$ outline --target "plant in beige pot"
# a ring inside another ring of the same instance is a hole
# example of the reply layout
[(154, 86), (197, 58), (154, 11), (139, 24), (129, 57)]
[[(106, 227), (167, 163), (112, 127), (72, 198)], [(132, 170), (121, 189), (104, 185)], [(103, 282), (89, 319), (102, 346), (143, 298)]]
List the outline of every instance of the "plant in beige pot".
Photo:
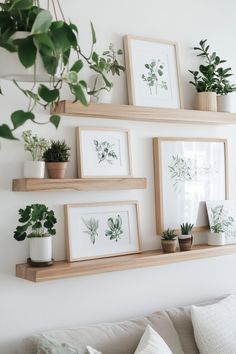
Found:
[(168, 228), (167, 230), (163, 231), (163, 236), (162, 234), (161, 242), (164, 254), (165, 253), (172, 253), (176, 252), (177, 244), (177, 233), (176, 235), (174, 228), (173, 230)]
[(46, 162), (49, 178), (59, 179), (63, 179), (65, 176), (65, 174), (67, 166), (70, 156), (70, 152), (71, 148), (63, 141), (58, 140), (58, 141), (51, 140), (51, 144), (49, 148), (44, 152), (43, 157), (44, 161)]
[(32, 130), (27, 130), (29, 131), (24, 131), (22, 134), (22, 138), (24, 142), (24, 149), (31, 154), (32, 160), (33, 161), (25, 161), (24, 164), (24, 178), (44, 178), (45, 170), (45, 163), (43, 160), (43, 155), (46, 150), (49, 146), (49, 142), (46, 139), (38, 137), (37, 135), (32, 135)]
[(208, 233), (208, 245), (215, 246), (223, 246), (225, 243), (225, 234), (224, 229), (221, 223), (219, 222), (211, 226), (211, 231), (212, 232)]
[(210, 48), (206, 39), (200, 41), (198, 47), (194, 47), (194, 50), (198, 52), (197, 56), (203, 58), (203, 64), (199, 65), (199, 70), (195, 71), (189, 70), (189, 71), (193, 76), (193, 80), (189, 82), (195, 87), (197, 91), (195, 105), (195, 109), (199, 110), (210, 111), (217, 111), (217, 96), (219, 88), (219, 80), (221, 80), (222, 72), (225, 80), (230, 75), (229, 72), (231, 68), (222, 69), (221, 65), (227, 61), (222, 59), (214, 52), (210, 53)]
[(192, 232), (191, 234), (194, 225), (190, 223), (187, 222), (180, 225), (181, 231), (181, 235), (178, 236), (180, 249), (182, 251), (187, 251), (191, 250), (193, 243), (193, 237)]
[(18, 241), (22, 241), (29, 237), (30, 247), (30, 261), (37, 263), (43, 263), (52, 262), (52, 236), (56, 234), (56, 231), (54, 227), (57, 221), (54, 214), (54, 210), (49, 210), (45, 205), (41, 204), (32, 204), (24, 209), (20, 209), (19, 212), (20, 217), (19, 221), (21, 225), (17, 227), (14, 233), (14, 238)]

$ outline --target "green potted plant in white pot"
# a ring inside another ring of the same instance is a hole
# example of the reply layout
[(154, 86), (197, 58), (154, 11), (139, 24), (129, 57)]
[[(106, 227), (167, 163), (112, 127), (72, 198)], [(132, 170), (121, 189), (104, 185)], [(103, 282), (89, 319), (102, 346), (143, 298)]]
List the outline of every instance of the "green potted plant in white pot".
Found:
[(20, 217), (19, 221), (21, 225), (17, 227), (14, 233), (14, 238), (18, 241), (22, 241), (28, 238), (30, 243), (29, 245), (30, 261), (37, 263), (43, 263), (52, 262), (52, 238), (56, 233), (54, 226), (57, 222), (53, 210), (49, 210), (45, 205), (41, 204), (32, 204), (24, 209), (20, 209), (19, 212)]
[(232, 113), (236, 112), (236, 86), (233, 84), (229, 82), (228, 77), (232, 76), (231, 72), (230, 74), (231, 68), (224, 69), (220, 68), (218, 70), (217, 97), (217, 108), (218, 112), (225, 112)]
[(191, 250), (193, 243), (193, 239), (192, 230), (194, 225), (190, 223), (187, 222), (180, 225), (181, 230), (181, 234), (178, 236), (180, 249), (182, 251), (187, 251)]
[(46, 162), (49, 178), (62, 179), (65, 177), (65, 174), (67, 166), (70, 156), (70, 152), (71, 148), (67, 145), (65, 141), (56, 140), (58, 141), (51, 140), (51, 143), (49, 148), (44, 152), (43, 157), (44, 161)]
[(49, 146), (49, 142), (46, 139), (38, 137), (37, 135), (32, 135), (32, 130), (22, 132), (22, 136), (24, 143), (24, 147), (25, 151), (30, 152), (32, 159), (32, 161), (25, 161), (24, 164), (24, 178), (44, 178), (45, 172), (45, 163), (43, 160), (43, 155), (46, 150)]
[(215, 246), (223, 246), (225, 243), (225, 232), (223, 227), (221, 223), (219, 221), (211, 226), (211, 232), (208, 233), (208, 245)]
[(169, 229), (169, 228), (166, 230), (164, 230), (161, 238), (161, 242), (164, 254), (165, 253), (174, 253), (176, 252), (177, 244), (177, 234), (176, 234), (174, 229)]

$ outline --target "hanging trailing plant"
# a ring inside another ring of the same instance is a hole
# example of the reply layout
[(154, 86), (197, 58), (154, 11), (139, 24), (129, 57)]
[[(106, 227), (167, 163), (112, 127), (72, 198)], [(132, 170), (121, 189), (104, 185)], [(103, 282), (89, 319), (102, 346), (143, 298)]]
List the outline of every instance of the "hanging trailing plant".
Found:
[[(33, 85), (31, 89), (23, 89), (16, 80), (12, 80), (16, 86), (28, 99), (28, 108), (25, 110), (18, 110), (12, 113), (11, 118), (11, 125), (7, 124), (0, 125), (0, 137), (8, 139), (16, 139), (14, 133), (17, 128), (23, 125), (28, 121), (38, 124), (47, 124), (37, 121), (34, 112), (35, 108), (39, 106), (52, 111), (60, 100), (62, 85), (67, 85), (74, 98), (74, 102), (79, 101), (82, 105), (87, 105), (86, 95), (96, 95), (102, 90), (110, 90), (112, 87), (112, 82), (107, 78), (107, 74), (111, 71), (113, 75), (120, 75), (120, 71), (124, 71), (124, 67), (119, 64), (116, 56), (108, 55), (112, 48), (100, 55), (93, 49), (97, 41), (93, 24), (91, 22), (91, 30), (92, 40), (90, 54), (86, 55), (83, 51), (79, 43), (78, 36), (78, 29), (76, 25), (66, 21), (61, 9), (59, 0), (51, 0), (54, 10), (56, 1), (59, 8), (63, 20), (53, 20), (53, 17), (49, 9), (44, 9), (39, 6), (39, 1), (35, 0), (5, 0), (5, 2), (0, 4), (0, 47), (4, 48), (11, 53), (17, 53), (18, 59), (25, 68), (30, 68), (34, 67), (35, 75)], [(91, 92), (88, 88), (86, 80), (80, 80), (80, 73), (84, 66), (86, 66), (102, 78), (104, 84), (98, 88), (95, 84)], [(37, 70), (36, 61), (38, 56), (42, 59), (43, 65), (49, 77), (49, 84), (37, 83)], [(51, 115), (48, 122), (50, 122), (57, 128), (60, 122), (60, 116), (56, 115)], [(15, 39), (13, 35), (19, 31), (28, 32), (25, 38)], [(72, 54), (76, 53), (77, 60), (70, 66), (70, 59)], [(119, 50), (116, 52), (120, 55), (123, 51)]]

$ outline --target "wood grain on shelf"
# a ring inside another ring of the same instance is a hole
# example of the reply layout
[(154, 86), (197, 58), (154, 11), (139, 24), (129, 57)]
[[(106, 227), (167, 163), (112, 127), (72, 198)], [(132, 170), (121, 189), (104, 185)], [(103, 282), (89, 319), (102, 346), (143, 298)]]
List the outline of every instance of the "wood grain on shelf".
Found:
[(74, 116), (100, 118), (115, 119), (130, 120), (134, 121), (167, 122), (172, 123), (174, 122), (198, 124), (196, 123), (207, 124), (236, 124), (236, 114), (220, 112), (214, 112), (193, 110), (147, 107), (143, 107), (130, 105), (126, 105), (98, 103), (91, 103), (87, 108), (78, 102), (74, 103), (71, 101), (61, 101), (57, 106), (55, 110), (57, 114)]
[(55, 190), (65, 190), (88, 191), (111, 190), (145, 189), (147, 186), (147, 182), (146, 178), (94, 178), (92, 179), (87, 178), (83, 179), (14, 179), (12, 185), (12, 190), (16, 192), (48, 191)]
[(214, 247), (213, 246), (201, 245), (194, 246), (193, 250), (185, 252), (178, 252), (170, 254), (164, 254), (161, 250), (155, 251), (148, 251), (138, 254), (91, 260), (69, 263), (65, 261), (56, 261), (53, 266), (41, 268), (32, 267), (26, 264), (22, 264), (16, 265), (16, 276), (23, 279), (35, 282), (39, 282), (57, 279), (89, 275), (107, 272), (119, 271), (123, 270), (163, 265), (180, 262), (189, 261), (205, 258), (229, 255), (236, 253), (236, 244), (232, 245)]

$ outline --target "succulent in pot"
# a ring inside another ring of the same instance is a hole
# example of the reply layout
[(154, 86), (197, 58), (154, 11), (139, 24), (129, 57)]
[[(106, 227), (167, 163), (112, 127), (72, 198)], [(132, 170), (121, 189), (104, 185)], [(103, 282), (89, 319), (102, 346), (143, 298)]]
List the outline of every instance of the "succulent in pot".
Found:
[(49, 178), (62, 179), (65, 177), (65, 174), (67, 166), (70, 156), (70, 152), (71, 148), (67, 145), (65, 141), (56, 140), (58, 141), (51, 140), (51, 143), (49, 148), (44, 152), (43, 157), (43, 158), (47, 165), (47, 167)]
[(193, 243), (193, 238), (192, 231), (194, 224), (192, 224), (187, 222), (180, 225), (181, 231), (181, 235), (178, 236), (180, 249), (182, 251), (187, 251), (191, 250)]
[(52, 238), (56, 233), (54, 226), (57, 222), (53, 210), (49, 210), (45, 205), (41, 204), (33, 204), (28, 206), (24, 209), (20, 209), (19, 212), (20, 217), (19, 221), (22, 225), (17, 226), (14, 234), (14, 238), (18, 241), (22, 241), (29, 237), (30, 247), (30, 258), (31, 262), (41, 263), (48, 262), (52, 262)]
[(215, 246), (223, 246), (225, 243), (225, 231), (221, 222), (217, 222), (211, 226), (211, 232), (208, 233), (208, 245)]
[(170, 229), (168, 228), (167, 230), (163, 231), (162, 237), (161, 238), (161, 242), (164, 254), (165, 253), (172, 253), (176, 252), (177, 244), (177, 235), (174, 229)]
[(45, 170), (45, 163), (43, 160), (43, 155), (46, 150), (49, 146), (49, 142), (46, 139), (38, 137), (37, 135), (32, 135), (32, 130), (27, 130), (29, 131), (24, 131), (22, 134), (22, 138), (24, 142), (24, 149), (31, 154), (32, 160), (33, 161), (25, 161), (24, 164), (24, 178), (44, 178)]

